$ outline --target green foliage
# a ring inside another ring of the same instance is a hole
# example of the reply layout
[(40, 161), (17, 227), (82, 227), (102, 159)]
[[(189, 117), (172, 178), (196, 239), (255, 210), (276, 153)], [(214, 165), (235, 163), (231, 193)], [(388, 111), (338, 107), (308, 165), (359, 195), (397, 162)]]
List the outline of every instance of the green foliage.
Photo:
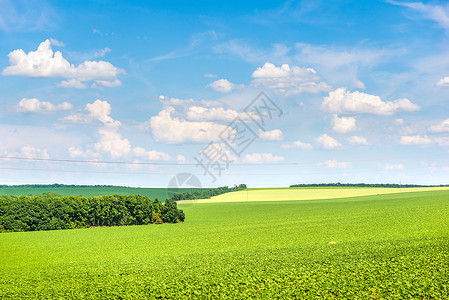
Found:
[(130, 226), (0, 234), (0, 251), (2, 255), (0, 266), (0, 299), (254, 299), (449, 299), (449, 191), (431, 192), (417, 192), (326, 200), (224, 203), (201, 204), (185, 206), (178, 204), (189, 216), (184, 223), (167, 226)]
[(0, 231), (28, 231), (51, 230), (68, 229), (98, 226), (142, 225), (154, 223), (176, 223), (184, 220), (184, 213), (178, 210), (175, 201), (169, 200), (163, 204), (157, 200), (153, 202), (147, 197), (139, 195), (131, 195), (127, 196), (117, 195), (100, 196), (87, 198), (79, 196), (70, 196), (62, 197), (50, 192), (40, 196), (30, 196), (10, 197), (0, 196)]
[(406, 184), (378, 184), (356, 183), (342, 183), (339, 182), (335, 183), (331, 183), (309, 184), (298, 184), (290, 185), (290, 187), (371, 187), (392, 188), (405, 188), (426, 187), (445, 187), (449, 186), (449, 185), (428, 185)]
[(209, 199), (212, 197), (227, 193), (232, 192), (243, 190), (247, 188), (248, 187), (244, 184), (237, 185), (233, 186), (235, 187), (230, 188), (226, 186), (215, 188), (192, 192), (176, 193), (170, 198), (175, 201), (184, 200), (205, 199)]

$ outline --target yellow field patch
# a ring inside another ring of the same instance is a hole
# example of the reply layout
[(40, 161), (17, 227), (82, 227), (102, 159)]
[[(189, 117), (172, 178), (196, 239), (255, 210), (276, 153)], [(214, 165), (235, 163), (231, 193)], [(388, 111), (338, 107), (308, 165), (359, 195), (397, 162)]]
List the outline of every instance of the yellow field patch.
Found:
[(413, 192), (435, 191), (442, 190), (449, 190), (449, 187), (419, 187), (417, 188), (404, 188), (400, 189), (396, 188), (297, 188), (263, 189), (247, 190), (228, 193), (210, 198), (212, 199), (188, 200), (179, 201), (180, 204), (203, 203), (243, 202), (246, 201), (279, 201), (302, 200), (307, 200), (330, 199), (349, 197), (366, 196), (381, 194), (406, 193)]

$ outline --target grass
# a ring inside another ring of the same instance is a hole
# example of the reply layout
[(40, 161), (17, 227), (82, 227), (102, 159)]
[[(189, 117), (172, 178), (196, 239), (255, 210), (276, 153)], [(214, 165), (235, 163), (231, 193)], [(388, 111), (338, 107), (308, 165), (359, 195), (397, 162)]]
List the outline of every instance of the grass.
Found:
[(397, 188), (382, 188), (360, 187), (307, 187), (303, 188), (262, 188), (250, 189), (221, 195), (210, 198), (212, 199), (190, 200), (183, 200), (183, 203), (208, 203), (231, 202), (258, 201), (276, 201), (299, 200), (334, 199), (336, 198), (353, 197), (375, 195), (429, 191), (436, 191), (449, 190), (449, 187), (430, 187), (408, 188), (399, 189)]
[(102, 298), (128, 299), (133, 298), (264, 298), (268, 299), (289, 298), (360, 298), (364, 299), (423, 298), (449, 298), (449, 191), (433, 191), (308, 201), (247, 202), (180, 205), (186, 212), (186, 223), (176, 224), (83, 229), (75, 230), (0, 234), (0, 249), (2, 256), (0, 267), (0, 298), (12, 299), (59, 298), (97, 299)]
[[(47, 187), (43, 188), (33, 187), (22, 187), (13, 186), (9, 187), (0, 188), (0, 194), (5, 195), (13, 195), (17, 196), (22, 195), (40, 195), (47, 192), (54, 192), (63, 196), (80, 195), (85, 197), (116, 194), (121, 195), (131, 195), (138, 194), (150, 197), (153, 201), (156, 197), (163, 202), (168, 196), (168, 188), (139, 188), (115, 186), (99, 187), (91, 186), (93, 187)], [(180, 192), (189, 192), (193, 189), (187, 188), (179, 188)]]

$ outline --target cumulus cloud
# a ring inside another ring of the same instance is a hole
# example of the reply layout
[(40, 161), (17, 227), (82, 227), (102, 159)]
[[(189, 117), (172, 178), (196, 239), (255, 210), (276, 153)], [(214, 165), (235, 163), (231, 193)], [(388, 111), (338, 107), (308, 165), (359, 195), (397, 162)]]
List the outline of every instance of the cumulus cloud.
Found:
[[(133, 154), (138, 157), (141, 157), (147, 160), (170, 160), (170, 156), (167, 154), (163, 152), (159, 152), (154, 150), (149, 151), (141, 147), (135, 147), (133, 150)], [(180, 158), (178, 154), (178, 162)]]
[(313, 149), (313, 146), (311, 144), (302, 142), (300, 140), (296, 140), (298, 141), (295, 141), (291, 144), (283, 144), (282, 143), (281, 148), (289, 149), (292, 148), (309, 149)]
[(35, 158), (40, 158), (47, 159), (50, 157), (47, 151), (47, 149), (42, 149), (34, 147), (30, 145), (27, 145), (20, 148), (20, 153), (22, 157)]
[(179, 106), (188, 107), (192, 106), (211, 107), (220, 107), (221, 103), (216, 101), (204, 100), (196, 101), (193, 99), (181, 99), (173, 97), (168, 97), (164, 95), (159, 95), (159, 99), (164, 106)]
[(233, 120), (238, 117), (244, 120), (249, 119), (248, 114), (244, 113), (240, 113), (234, 110), (230, 109), (225, 109), (222, 107), (206, 107), (194, 105), (187, 108), (186, 118), (192, 121), (227, 121), (229, 122)]
[(328, 161), (318, 163), (317, 166), (325, 166), (332, 169), (341, 169), (348, 168), (351, 166), (350, 162), (341, 162), (334, 160), (326, 160)]
[(101, 158), (103, 154), (107, 155), (113, 159), (124, 157), (133, 158), (137, 158), (147, 160), (169, 160), (170, 156), (166, 153), (153, 150), (147, 150), (141, 147), (133, 147), (128, 139), (123, 137), (119, 132), (121, 124), (118, 120), (114, 120), (110, 115), (111, 111), (111, 105), (107, 102), (98, 99), (92, 103), (88, 103), (83, 111), (77, 114), (68, 116), (62, 119), (64, 121), (78, 123), (100, 122), (103, 126), (98, 130), (99, 140), (96, 142), (87, 146), (85, 151), (79, 146), (73, 146), (68, 149), (69, 155), (72, 157), (95, 158)]
[(331, 137), (326, 134), (321, 134), (316, 140), (323, 148), (328, 149), (333, 149), (341, 147), (341, 143), (339, 142), (335, 139)]
[(437, 86), (442, 87), (449, 87), (449, 76), (448, 76), (441, 78), (436, 84)]
[(418, 135), (413, 135), (415, 136), (401, 136), (400, 140), (400, 144), (405, 145), (428, 145), (433, 143), (433, 141), (426, 135), (422, 136)]
[(271, 63), (267, 62), (262, 67), (258, 67), (252, 74), (253, 79), (252, 84), (256, 86), (263, 86), (271, 89), (280, 94), (287, 95), (295, 95), (303, 93), (317, 93), (330, 90), (330, 86), (323, 82), (319, 82), (320, 78), (315, 70), (311, 68), (302, 68), (295, 66), (290, 67), (288, 64), (284, 64), (278, 67)]
[(219, 79), (209, 84), (210, 87), (216, 91), (218, 91), (222, 93), (228, 93), (235, 89), (241, 88), (243, 86), (241, 85), (237, 85), (225, 79)]
[(440, 124), (431, 126), (429, 128), (430, 131), (435, 132), (449, 132), (449, 119), (443, 120)]
[[(8, 53), (10, 65), (3, 70), (2, 74), (19, 76), (48, 78), (53, 77), (60, 77), (69, 79), (58, 84), (63, 87), (81, 87), (80, 82), (93, 81), (95, 84), (103, 86), (119, 86), (118, 75), (124, 73), (124, 71), (112, 65), (111, 63), (103, 61), (85, 61), (77, 66), (70, 63), (65, 59), (60, 51), (53, 52), (51, 45), (51, 41), (48, 39), (41, 43), (36, 51), (32, 51), (25, 53), (21, 48)], [(74, 78), (77, 81), (69, 81)]]
[(283, 138), (283, 134), (281, 130), (277, 129), (276, 129), (269, 131), (264, 131), (260, 129), (259, 128), (258, 135), (261, 139), (276, 141), (281, 141)]
[(171, 116), (176, 110), (172, 107), (165, 107), (157, 116), (153, 116), (150, 120), (150, 125), (154, 138), (159, 141), (171, 144), (190, 142), (204, 142), (217, 141), (219, 138), (219, 134), (225, 130), (229, 129), (228, 126), (211, 122), (193, 122), (180, 118)]
[(366, 138), (358, 136), (352, 136), (346, 139), (350, 144), (357, 145), (366, 145), (368, 144)]
[(347, 133), (355, 130), (356, 128), (356, 119), (353, 117), (341, 117), (339, 118), (337, 114), (334, 114), (332, 120), (332, 130), (341, 133)]
[(91, 149), (88, 149), (84, 150), (79, 146), (73, 146), (68, 149), (68, 153), (71, 158), (75, 158), (92, 159), (97, 159), (101, 158), (100, 152), (99, 154)]
[(69, 110), (73, 108), (73, 105), (67, 102), (65, 102), (55, 105), (50, 102), (45, 101), (41, 101), (35, 98), (23, 98), (16, 107), (17, 111), (21, 112), (32, 113), (51, 113), (55, 112), (59, 110)]
[(357, 114), (362, 113), (380, 115), (391, 115), (403, 111), (408, 112), (420, 110), (419, 106), (404, 98), (388, 102), (384, 102), (380, 97), (356, 91), (351, 93), (344, 88), (339, 88), (329, 93), (329, 96), (324, 97), (321, 107), (322, 110), (340, 114), (349, 113)]
[(250, 163), (255, 163), (253, 164), (262, 163), (273, 163), (280, 162), (284, 160), (284, 157), (279, 156), (275, 156), (271, 153), (252, 153), (254, 154), (249, 154), (245, 155), (244, 161)]
[(89, 103), (85, 106), (84, 110), (78, 113), (64, 117), (64, 118), (60, 119), (61, 121), (71, 123), (79, 123), (81, 124), (86, 123), (99, 122), (105, 125), (110, 127), (115, 126), (120, 126), (120, 122), (114, 119), (110, 116), (111, 110), (111, 105), (107, 101), (103, 101), (97, 98), (93, 103)]

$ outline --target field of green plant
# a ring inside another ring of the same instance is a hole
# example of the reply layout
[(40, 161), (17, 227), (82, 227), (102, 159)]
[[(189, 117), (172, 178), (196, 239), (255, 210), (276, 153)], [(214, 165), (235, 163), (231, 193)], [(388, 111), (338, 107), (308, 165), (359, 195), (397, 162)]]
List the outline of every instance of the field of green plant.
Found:
[(400, 189), (398, 188), (344, 187), (301, 187), (299, 188), (252, 188), (241, 191), (219, 195), (209, 199), (191, 200), (183, 200), (183, 204), (194, 203), (212, 203), (231, 202), (254, 201), (276, 201), (299, 200), (333, 199), (338, 198), (388, 194), (397, 193), (449, 190), (449, 187), (426, 187), (404, 188)]
[(2, 254), (0, 266), (0, 299), (41, 299), (58, 298), (101, 299), (112, 298), (119, 299), (144, 298), (161, 299), (186, 298), (256, 298), (275, 299), (284, 298), (435, 299), (449, 298), (449, 191), (431, 191), (309, 201), (248, 202), (178, 205), (186, 214), (186, 222), (177, 224), (113, 227), (0, 234), (0, 250)]
[[(56, 193), (62, 196), (78, 195), (86, 197), (108, 195), (116, 194), (119, 195), (131, 195), (138, 194), (149, 197), (153, 200), (157, 198), (163, 202), (168, 196), (168, 188), (137, 188), (131, 187), (109, 186), (104, 186), (98, 187), (94, 186), (88, 187), (32, 187), (10, 186), (12, 187), (0, 187), (0, 195), (13, 195), (17, 196), (24, 195), (42, 195), (43, 193), (52, 192)], [(180, 188), (180, 192), (189, 192), (193, 189), (185, 188), (186, 189)]]

